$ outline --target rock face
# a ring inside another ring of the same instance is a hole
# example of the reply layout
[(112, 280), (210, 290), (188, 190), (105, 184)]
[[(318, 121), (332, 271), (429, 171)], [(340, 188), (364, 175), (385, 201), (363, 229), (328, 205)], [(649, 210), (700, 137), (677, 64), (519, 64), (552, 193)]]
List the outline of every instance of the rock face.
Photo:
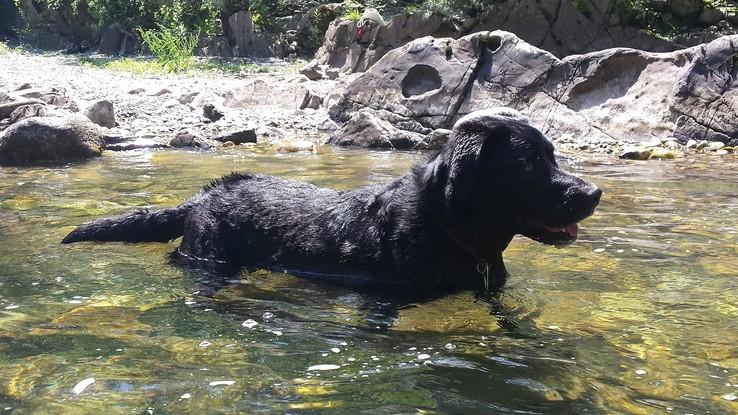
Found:
[(22, 164), (56, 163), (82, 160), (100, 155), (104, 147), (104, 142), (102, 137), (93, 125), (74, 119), (53, 117), (23, 119), (0, 134), (0, 163), (13, 165)]
[(721, 141), (732, 145), (738, 138), (738, 70), (732, 57), (738, 46), (738, 36), (723, 37), (708, 44), (668, 53), (652, 53), (623, 48), (612, 49), (560, 59), (523, 41), (511, 33), (497, 31), (476, 33), (456, 40), (451, 38), (439, 39), (428, 37), (416, 40), (387, 54), (368, 71), (357, 78), (346, 88), (340, 100), (330, 108), (331, 117), (338, 122), (348, 122), (356, 112), (369, 112), (403, 130), (425, 134), (431, 129), (448, 128), (460, 117), (475, 110), (500, 106), (515, 108), (528, 116), (532, 124), (554, 139), (585, 141), (591, 150), (610, 148), (613, 143), (644, 142), (655, 138), (665, 140), (676, 138), (684, 142), (691, 138)]
[(515, 33), (524, 41), (548, 51), (558, 57), (590, 52), (615, 47), (636, 47), (650, 51), (671, 51), (678, 49), (677, 45), (646, 34), (639, 30), (626, 24), (621, 16), (617, 0), (542, 1), (538, 0), (507, 1), (496, 9), (478, 17), (469, 19), (458, 25), (450, 19), (441, 15), (426, 13), (407, 13), (394, 16), (385, 26), (380, 27), (371, 44), (362, 46), (353, 41), (357, 27), (354, 22), (335, 20), (326, 32), (323, 46), (316, 52), (315, 59), (317, 64), (340, 68), (342, 72), (364, 72), (388, 52), (409, 42), (426, 36), (459, 38), (475, 32), (501, 30)]
[(357, 29), (356, 22), (341, 20), (336, 20), (332, 22), (325, 34), (323, 45), (314, 56), (317, 64), (339, 68), (343, 72), (364, 72), (388, 52), (417, 38), (432, 35), (437, 37), (448, 36), (459, 36), (460, 32), (451, 19), (437, 14), (415, 13), (407, 13), (394, 16), (386, 25), (379, 28), (373, 42), (368, 47), (364, 47), (354, 42)]
[(256, 31), (251, 14), (245, 11), (239, 11), (228, 18), (228, 37), (233, 47), (233, 56), (284, 56), (280, 44), (275, 40), (273, 35)]

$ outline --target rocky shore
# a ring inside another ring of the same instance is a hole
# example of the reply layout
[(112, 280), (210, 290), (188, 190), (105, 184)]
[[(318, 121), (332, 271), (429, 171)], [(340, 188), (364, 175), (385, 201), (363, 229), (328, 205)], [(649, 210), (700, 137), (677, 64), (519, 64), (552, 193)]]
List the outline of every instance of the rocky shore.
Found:
[(478, 32), (458, 39), (426, 37), (414, 40), (387, 53), (363, 73), (351, 73), (314, 61), (298, 74), (278, 70), (241, 77), (221, 75), (136, 75), (80, 66), (76, 57), (65, 55), (38, 55), (13, 52), (0, 57), (0, 162), (7, 164), (41, 163), (77, 160), (99, 155), (103, 150), (120, 151), (141, 148), (190, 147), (214, 152), (221, 146), (268, 144), (280, 151), (314, 151), (321, 144), (402, 149), (433, 149), (442, 146), (455, 120), (474, 110), (497, 106), (512, 107), (523, 113), (561, 148), (618, 155), (632, 159), (677, 158), (697, 151), (732, 156), (738, 143), (738, 105), (733, 54), (738, 37), (727, 36), (702, 45), (673, 52), (658, 53), (619, 48), (560, 58), (527, 43), (508, 31)]
[(330, 132), (338, 127), (330, 120), (317, 95), (321, 97), (340, 87), (341, 81), (310, 81), (301, 74), (282, 74), (276, 67), (274, 73), (254, 74), (244, 79), (231, 76), (138, 75), (79, 66), (76, 58), (65, 55), (43, 56), (13, 52), (0, 57), (0, 128), (6, 136), (16, 130), (24, 118), (53, 117), (66, 119), (72, 124), (85, 126), (101, 136), (107, 150), (126, 150), (134, 148), (180, 146), (211, 148), (257, 142), (273, 143), (286, 151), (308, 149), (327, 140)]

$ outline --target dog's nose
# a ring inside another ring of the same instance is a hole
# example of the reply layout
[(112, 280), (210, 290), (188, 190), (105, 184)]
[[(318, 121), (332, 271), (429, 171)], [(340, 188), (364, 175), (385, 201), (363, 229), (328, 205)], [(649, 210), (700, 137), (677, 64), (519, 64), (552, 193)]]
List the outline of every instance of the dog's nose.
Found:
[(599, 204), (602, 194), (602, 190), (596, 186), (595, 185), (591, 185), (587, 195), (588, 197), (592, 202), (595, 206)]

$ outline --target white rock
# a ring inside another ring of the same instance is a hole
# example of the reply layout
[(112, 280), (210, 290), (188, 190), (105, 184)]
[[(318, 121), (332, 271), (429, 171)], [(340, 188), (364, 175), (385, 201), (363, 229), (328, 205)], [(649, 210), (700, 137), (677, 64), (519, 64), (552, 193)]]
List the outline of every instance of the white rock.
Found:
[(306, 370), (311, 371), (323, 371), (339, 369), (340, 367), (339, 365), (331, 364), (320, 364), (318, 365), (311, 366)]
[(242, 324), (242, 326), (250, 329), (253, 328), (259, 324), (259, 323), (252, 319), (246, 319)]
[(181, 394), (180, 399), (190, 399), (192, 395), (190, 393), (186, 393), (182, 395)]
[(232, 380), (228, 380), (226, 381), (214, 381), (209, 383), (209, 386), (230, 386), (236, 383)]
[(76, 384), (72, 390), (73, 395), (78, 395), (80, 394), (86, 389), (90, 386), (96, 382), (95, 378), (91, 377), (86, 379), (85, 379)]
[(419, 354), (417, 357), (418, 360), (426, 360), (430, 358), (431, 356), (427, 354)]

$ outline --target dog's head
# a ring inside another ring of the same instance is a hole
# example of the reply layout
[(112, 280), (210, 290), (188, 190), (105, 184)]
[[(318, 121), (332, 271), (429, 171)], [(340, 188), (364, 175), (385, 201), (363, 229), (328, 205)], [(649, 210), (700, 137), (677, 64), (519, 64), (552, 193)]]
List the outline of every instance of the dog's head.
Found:
[(602, 192), (594, 185), (560, 169), (555, 159), (553, 145), (518, 112), (508, 109), (491, 109), (472, 113), (462, 118), (455, 124), (449, 141), (438, 154), (415, 172), (427, 197), (433, 200), (436, 211), (452, 224), (472, 226), (478, 232), (499, 232), (523, 235), (545, 244), (564, 245), (577, 240), (578, 222), (591, 215), (599, 202)]

